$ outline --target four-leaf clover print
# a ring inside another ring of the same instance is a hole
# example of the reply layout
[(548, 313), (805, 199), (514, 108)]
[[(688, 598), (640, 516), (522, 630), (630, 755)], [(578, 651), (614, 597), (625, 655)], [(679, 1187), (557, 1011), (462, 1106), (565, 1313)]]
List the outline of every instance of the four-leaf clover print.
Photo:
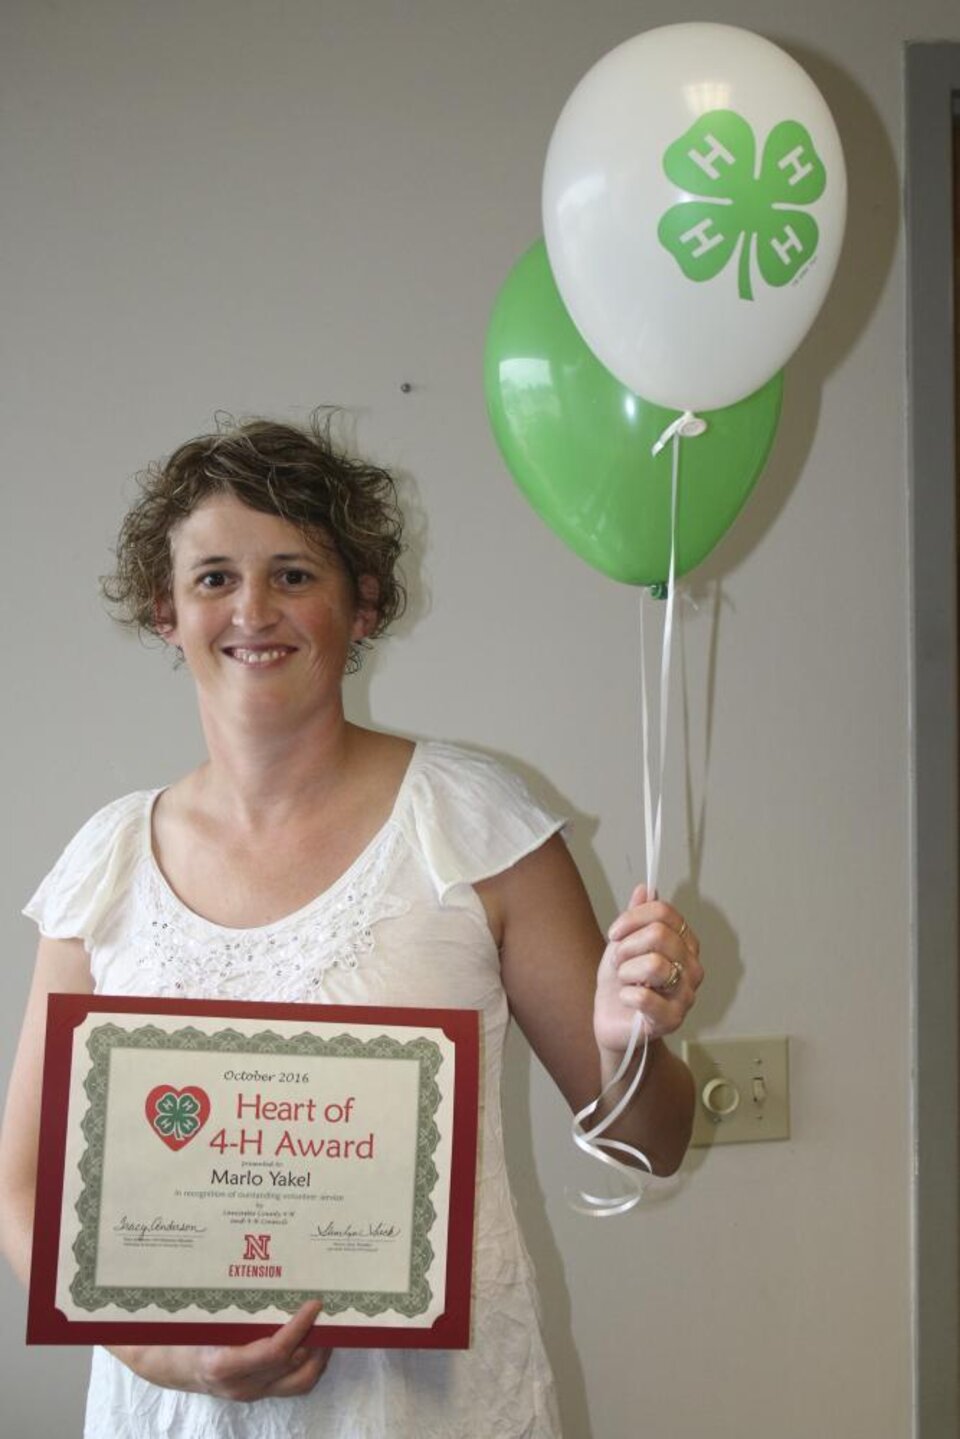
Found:
[(188, 1143), (205, 1125), (210, 1113), (210, 1100), (205, 1091), (197, 1086), (188, 1086), (179, 1090), (169, 1084), (156, 1085), (146, 1098), (145, 1111), (147, 1120), (153, 1130), (170, 1149), (178, 1150)]
[(173, 1091), (169, 1091), (157, 1101), (153, 1125), (162, 1135), (180, 1139), (190, 1137), (199, 1127), (199, 1104), (191, 1094), (176, 1095)]
[(816, 220), (799, 207), (815, 203), (825, 191), (826, 171), (803, 124), (788, 119), (773, 127), (764, 145), (760, 169), (756, 174), (756, 141), (750, 125), (734, 111), (717, 110), (706, 113), (664, 152), (663, 167), (672, 184), (701, 199), (685, 200), (671, 207), (661, 218), (657, 232), (661, 243), (674, 257), (687, 278), (701, 283), (720, 274), (739, 246), (738, 291), (741, 299), (753, 300), (752, 269), (754, 259), (764, 282), (776, 288), (788, 284), (813, 257), (820, 236)]

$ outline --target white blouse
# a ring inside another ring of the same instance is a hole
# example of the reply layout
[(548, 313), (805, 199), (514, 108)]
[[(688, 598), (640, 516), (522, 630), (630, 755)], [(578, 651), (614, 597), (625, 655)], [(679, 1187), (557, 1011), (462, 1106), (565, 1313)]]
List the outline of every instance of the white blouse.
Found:
[(503, 1157), (499, 1087), (508, 1008), (500, 977), (498, 953), (473, 884), (510, 867), (560, 829), (563, 822), (540, 807), (518, 778), (488, 758), (443, 743), (417, 744), (388, 822), (335, 884), (297, 912), (267, 926), (241, 930), (216, 925), (185, 907), (166, 883), (151, 850), (151, 814), (159, 790), (132, 793), (99, 810), (77, 834), (24, 910), (48, 937), (84, 939), (97, 992), (156, 996), (477, 1008), (483, 1012), (485, 1081), (483, 1088), (471, 1348), (465, 1351), (337, 1349), (312, 1394), (249, 1405), (157, 1387), (139, 1378), (104, 1350), (95, 1349), (84, 1439), (466, 1439), (555, 1439), (560, 1434), (551, 1375), (542, 1342), (530, 1264), (517, 1227)]

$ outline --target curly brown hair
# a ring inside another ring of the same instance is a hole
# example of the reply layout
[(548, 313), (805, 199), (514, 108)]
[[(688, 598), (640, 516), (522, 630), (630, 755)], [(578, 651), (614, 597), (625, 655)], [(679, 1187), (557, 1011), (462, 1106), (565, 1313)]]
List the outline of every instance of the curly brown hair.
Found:
[[(396, 565), (402, 550), (402, 521), (394, 478), (386, 470), (348, 454), (332, 439), (333, 411), (314, 410), (306, 427), (259, 418), (242, 421), (218, 417), (218, 430), (182, 444), (166, 461), (148, 467), (137, 477), (141, 495), (124, 518), (117, 541), (115, 571), (101, 580), (102, 593), (115, 608), (119, 622), (156, 635), (162, 630), (157, 611), (172, 593), (171, 532), (210, 496), (229, 493), (254, 510), (277, 515), (297, 526), (306, 540), (335, 547), (358, 600), (361, 577), (370, 576), (376, 580), (375, 621), (368, 638), (380, 636), (405, 608), (406, 593)], [(359, 668), (362, 647), (354, 644), (348, 671)]]

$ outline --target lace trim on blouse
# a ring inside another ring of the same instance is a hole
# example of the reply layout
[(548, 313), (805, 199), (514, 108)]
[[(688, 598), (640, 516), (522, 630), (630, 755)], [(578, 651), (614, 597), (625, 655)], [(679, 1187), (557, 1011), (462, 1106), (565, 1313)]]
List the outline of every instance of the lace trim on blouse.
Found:
[(269, 925), (250, 929), (224, 928), (195, 914), (180, 902), (161, 876), (151, 855), (141, 862), (133, 878), (131, 912), (137, 916), (131, 937), (138, 967), (149, 980), (150, 992), (174, 997), (229, 998), (232, 992), (245, 999), (271, 999), (283, 1002), (322, 1002), (325, 976), (334, 966), (353, 971), (374, 947), (374, 926), (381, 920), (398, 916), (409, 910), (409, 902), (388, 894), (386, 880), (399, 851), (400, 835), (390, 823), (376, 844), (329, 890), (301, 910)]

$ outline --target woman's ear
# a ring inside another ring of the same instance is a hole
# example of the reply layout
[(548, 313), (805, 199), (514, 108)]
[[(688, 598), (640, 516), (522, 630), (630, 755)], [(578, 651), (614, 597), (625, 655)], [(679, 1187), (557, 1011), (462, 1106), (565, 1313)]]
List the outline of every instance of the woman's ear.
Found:
[(374, 575), (364, 574), (357, 578), (357, 608), (352, 639), (356, 642), (366, 639), (375, 627), (378, 616), (377, 608), (380, 592), (379, 582)]
[(155, 600), (153, 606), (153, 627), (156, 634), (167, 644), (177, 645), (176, 630), (176, 618), (171, 598), (169, 596)]

